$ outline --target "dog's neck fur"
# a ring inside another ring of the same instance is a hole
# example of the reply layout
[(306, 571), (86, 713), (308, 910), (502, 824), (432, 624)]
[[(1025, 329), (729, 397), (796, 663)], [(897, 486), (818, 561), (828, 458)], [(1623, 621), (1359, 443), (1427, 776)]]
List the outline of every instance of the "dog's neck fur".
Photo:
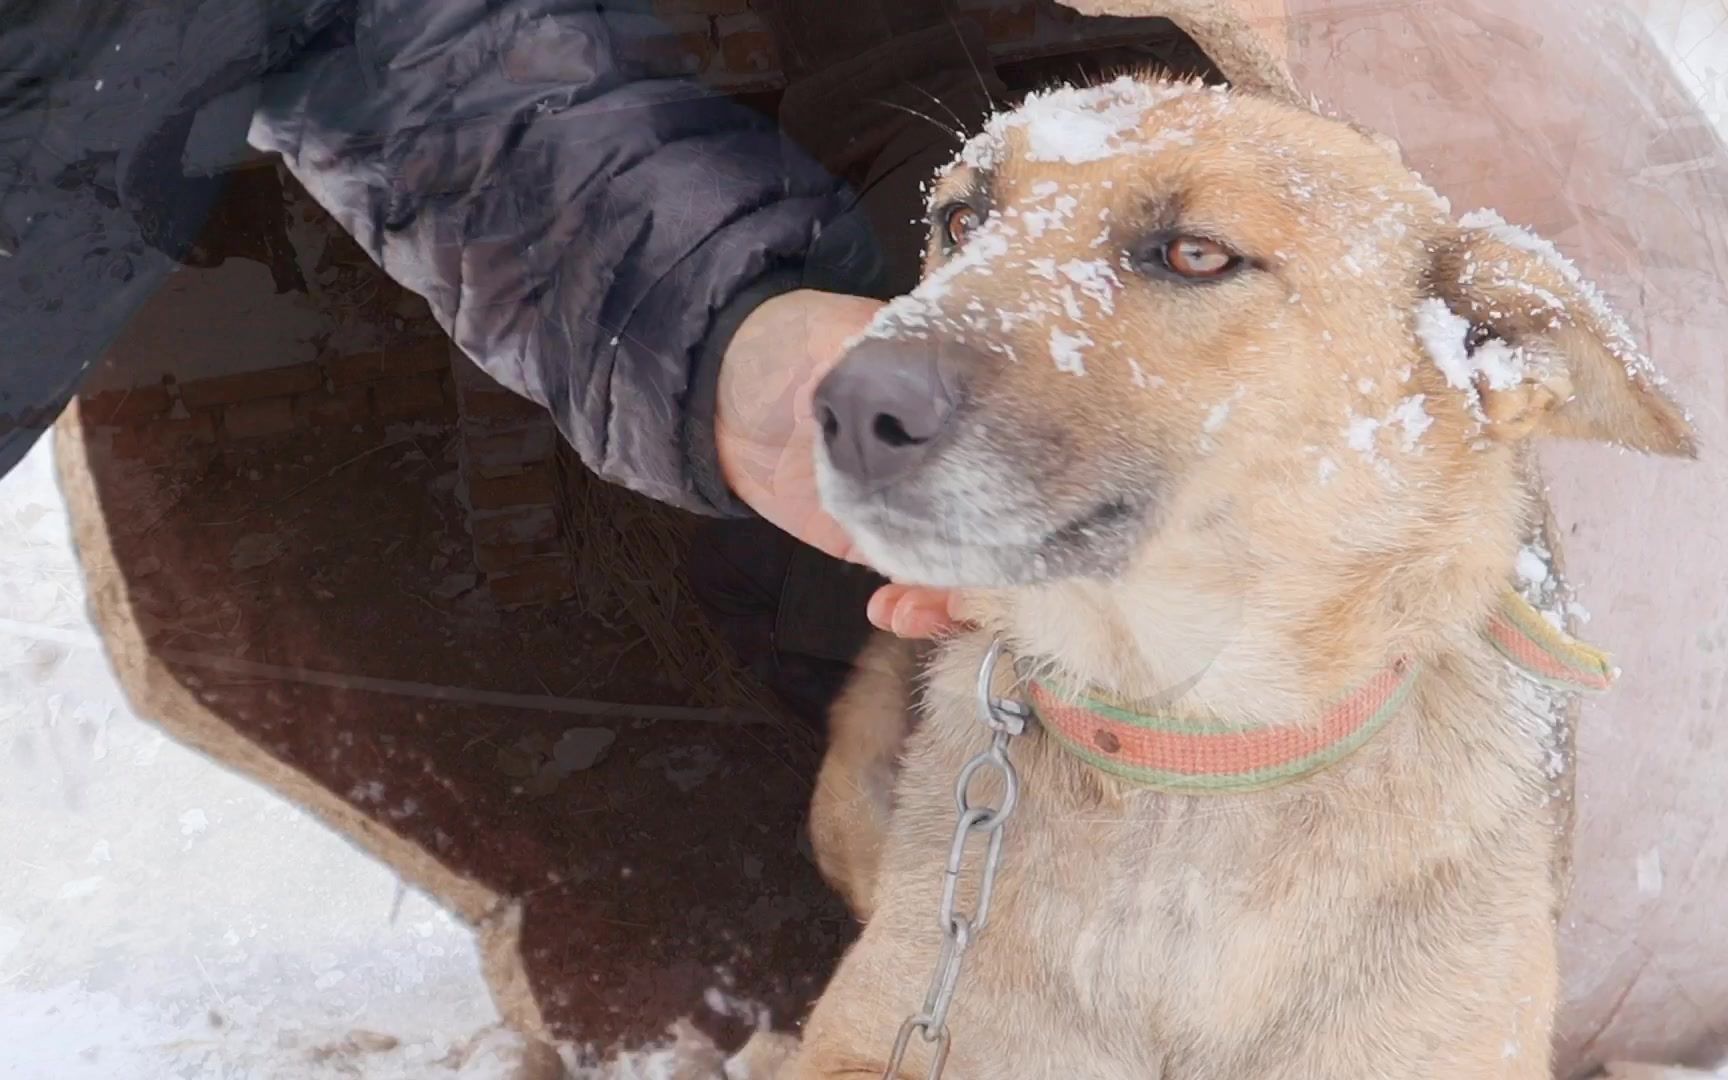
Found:
[[(1478, 453), (1468, 490), (1450, 492), (1443, 521), (1432, 514), (1381, 519), (1369, 526), (1346, 523), (1324, 536), (1302, 528), (1272, 484), (1229, 507), (1174, 507), (1169, 524), (1115, 582), (1067, 582), (977, 596), (974, 614), (982, 627), (1003, 636), (1012, 651), (1041, 671), (1170, 711), (1204, 715), (1247, 728), (1304, 721), (1403, 654), (1423, 662), (1474, 644), (1507, 583), (1522, 539), (1529, 536), (1532, 499), (1518, 451), (1500, 448)], [(1491, 561), (1466, 553), (1494, 551)]]

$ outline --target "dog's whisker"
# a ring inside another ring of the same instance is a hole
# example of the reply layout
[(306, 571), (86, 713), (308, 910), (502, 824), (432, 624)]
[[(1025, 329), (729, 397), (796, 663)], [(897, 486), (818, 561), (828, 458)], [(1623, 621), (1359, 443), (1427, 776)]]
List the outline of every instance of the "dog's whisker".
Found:
[(909, 83), (910, 88), (922, 94), (947, 113), (954, 123), (956, 134), (963, 132), (969, 126), (948, 103), (927, 89), (914, 83)]
[[(986, 102), (993, 102), (994, 98), (978, 64), (969, 49), (965, 48), (962, 36), (962, 48), (965, 53)], [(947, 17), (958, 35), (960, 27), (952, 14)]]
[(871, 102), (896, 110), (925, 121), (952, 136), (956, 141), (965, 142), (965, 137), (959, 130), (944, 123), (926, 113), (898, 103), (881, 98), (872, 98)]

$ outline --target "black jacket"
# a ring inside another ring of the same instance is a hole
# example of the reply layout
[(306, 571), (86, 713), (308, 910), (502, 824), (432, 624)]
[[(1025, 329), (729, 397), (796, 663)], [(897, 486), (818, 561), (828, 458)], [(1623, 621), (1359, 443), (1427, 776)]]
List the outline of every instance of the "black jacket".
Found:
[(187, 174), (185, 161), (216, 158), (245, 144), (280, 153), (290, 170), (396, 280), (427, 299), (441, 326), (489, 375), (551, 409), (563, 434), (596, 474), (670, 504), (713, 515), (746, 513), (715, 475), (712, 421), (716, 360), (739, 320), (767, 295), (801, 285), (880, 295), (880, 265), (868, 229), (849, 215), (845, 186), (779, 134), (771, 120), (692, 81), (655, 78), (625, 58), (658, 29), (650, 16), (584, 0), (178, 0), (116, 5), (92, 0), (0, 0), (0, 472), (12, 467), (75, 391), (82, 375), (185, 252), (221, 190), (222, 178)]

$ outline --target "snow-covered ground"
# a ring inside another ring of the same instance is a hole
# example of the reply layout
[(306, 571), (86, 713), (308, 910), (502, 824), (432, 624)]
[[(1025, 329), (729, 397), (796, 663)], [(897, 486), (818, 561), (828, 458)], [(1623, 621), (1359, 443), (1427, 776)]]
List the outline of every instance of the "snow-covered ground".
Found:
[(0, 482), (0, 823), (0, 1077), (23, 1080), (137, 1080), (345, 1076), (357, 1052), (370, 1060), (367, 1077), (432, 1077), (450, 1042), (497, 1021), (469, 931), (426, 897), (402, 888), (395, 875), (280, 798), (173, 742), (131, 712), (94, 639), (47, 439)]
[[(332, 831), (274, 794), (169, 739), (129, 710), (92, 627), (47, 438), (0, 482), (0, 1080), (504, 1080), (515, 1076), (518, 1040), (493, 1028), (498, 1022), (469, 929)], [(679, 1029), (662, 1042), (596, 1065), (561, 1047), (566, 1066), (588, 1080), (690, 1080), (724, 1075), (742, 1080), (772, 1044), (756, 1043), (728, 1063), (694, 1029)]]

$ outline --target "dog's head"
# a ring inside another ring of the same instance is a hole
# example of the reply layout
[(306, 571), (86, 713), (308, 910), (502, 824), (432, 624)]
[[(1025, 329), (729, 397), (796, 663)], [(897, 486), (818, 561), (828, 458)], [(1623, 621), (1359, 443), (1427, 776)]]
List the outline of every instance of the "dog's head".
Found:
[(1163, 535), (1202, 527), (1244, 500), (1272, 501), (1365, 524), (1456, 518), (1459, 486), (1510, 458), (1511, 448), (1533, 433), (1598, 438), (1657, 453), (1691, 454), (1691, 429), (1592, 289), (1548, 247), (1484, 214), (1454, 222), (1445, 203), (1370, 135), (1296, 108), (1200, 85), (1125, 78), (1099, 86), (1049, 92), (992, 121), (936, 184), (930, 204), (930, 237), (923, 283), (887, 308), (818, 389), (815, 408), (824, 433), (817, 469), (825, 503), (874, 564), (899, 579), (937, 585), (999, 586), (1118, 576)]

